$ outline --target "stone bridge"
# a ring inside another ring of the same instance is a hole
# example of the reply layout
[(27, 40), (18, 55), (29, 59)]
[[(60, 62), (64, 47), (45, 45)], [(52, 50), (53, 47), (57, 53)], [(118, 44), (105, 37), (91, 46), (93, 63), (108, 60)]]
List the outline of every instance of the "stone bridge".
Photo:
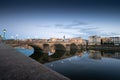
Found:
[[(34, 49), (34, 53), (31, 55), (29, 56), (36, 60), (42, 63), (48, 62), (52, 61), (66, 58), (71, 56), (76, 55), (77, 50), (78, 51), (82, 51), (80, 50), (86, 49), (86, 46), (82, 45), (78, 43), (63, 42), (44, 42), (40, 43), (39, 41), (39, 43), (33, 42), (24, 42), (26, 43), (21, 43), (20, 46), (23, 45), (26, 47), (27, 46), (25, 45), (30, 46)], [(16, 45), (16, 47), (18, 46), (20, 45)], [(77, 53), (78, 55), (80, 54), (78, 53)]]
[[(42, 63), (48, 62), (52, 61), (66, 58), (77, 54), (79, 55), (79, 53), (75, 53), (78, 51), (79, 49), (79, 51), (84, 49), (84, 46), (80, 44), (74, 43), (67, 43), (63, 42), (61, 43), (33, 43), (27, 44), (30, 46), (34, 48), (34, 53), (29, 57), (31, 57), (36, 60)], [(51, 53), (51, 55), (48, 54)]]
[(52, 52), (50, 53), (55, 53), (56, 50), (66, 51), (75, 50), (79, 50), (84, 48), (86, 47), (78, 43), (70, 43), (62, 42), (58, 43), (52, 42), (50, 43), (29, 43), (28, 45), (34, 48), (35, 51), (37, 51), (41, 50), (45, 53)]

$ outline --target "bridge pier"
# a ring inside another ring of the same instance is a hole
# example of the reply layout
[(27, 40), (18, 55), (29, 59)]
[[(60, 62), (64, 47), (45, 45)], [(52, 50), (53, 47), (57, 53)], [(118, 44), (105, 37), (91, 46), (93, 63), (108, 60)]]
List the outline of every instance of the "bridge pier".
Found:
[(66, 44), (66, 51), (70, 51), (70, 44)]

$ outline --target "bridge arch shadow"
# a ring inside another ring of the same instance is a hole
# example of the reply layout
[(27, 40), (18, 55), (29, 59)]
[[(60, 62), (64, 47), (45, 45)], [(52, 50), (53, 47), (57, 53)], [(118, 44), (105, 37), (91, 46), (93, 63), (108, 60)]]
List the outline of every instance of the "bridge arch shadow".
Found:
[(49, 44), (43, 44), (44, 53), (48, 53), (50, 49), (49, 46)]
[(78, 50), (78, 46), (74, 43), (73, 43), (71, 44), (70, 45), (70, 53), (71, 55), (75, 55), (75, 54)]
[(35, 45), (28, 45), (31, 46), (34, 50), (33, 54), (28, 57), (30, 57), (36, 60), (37, 60), (41, 57), (42, 57), (44, 53), (43, 52), (42, 48), (39, 47)]
[(54, 58), (59, 58), (63, 56), (65, 54), (66, 50), (65, 46), (61, 44), (54, 44), (55, 48), (55, 53), (49, 57)]

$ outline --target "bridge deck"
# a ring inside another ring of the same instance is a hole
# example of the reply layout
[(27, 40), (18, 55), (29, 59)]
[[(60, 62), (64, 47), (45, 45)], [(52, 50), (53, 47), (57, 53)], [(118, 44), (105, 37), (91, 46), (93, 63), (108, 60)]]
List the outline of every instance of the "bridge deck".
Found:
[(30, 58), (18, 52), (11, 47), (4, 44), (0, 43), (0, 80), (69, 80), (69, 79), (63, 76), (56, 72), (51, 70), (52, 69), (47, 68), (41, 64)]

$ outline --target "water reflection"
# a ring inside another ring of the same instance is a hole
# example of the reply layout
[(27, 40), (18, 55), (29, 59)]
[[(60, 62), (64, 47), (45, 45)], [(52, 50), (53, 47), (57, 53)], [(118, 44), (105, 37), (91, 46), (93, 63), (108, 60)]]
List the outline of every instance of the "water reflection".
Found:
[[(120, 59), (120, 51), (108, 50), (100, 50), (102, 51), (98, 50), (90, 50), (86, 51), (74, 49), (71, 49), (71, 50), (66, 52), (65, 50), (60, 51), (62, 50), (56, 50), (55, 53), (50, 55), (49, 53), (43, 53), (43, 51), (39, 49), (37, 53), (39, 52), (39, 54), (37, 54), (33, 51), (35, 50), (31, 49), (30, 50), (28, 49), (16, 48), (17, 50), (28, 56), (29, 56), (38, 61), (41, 63), (45, 63), (58, 60), (71, 57), (73, 56), (77, 56), (81, 57), (86, 55), (87, 54), (89, 58), (99, 60), (103, 58), (103, 57), (106, 58), (104, 57), (109, 58), (113, 58)], [(76, 46), (72, 47), (74, 48)], [(32, 55), (33, 52), (35, 53), (33, 54)]]
[(33, 54), (34, 50), (33, 48), (29, 49), (24, 48), (20, 47), (16, 47), (15, 49), (20, 52), (26, 55), (27, 56), (31, 56), (29, 55)]
[(89, 53), (89, 57), (93, 59), (101, 59), (102, 55), (101, 57), (101, 52), (100, 51), (90, 50), (87, 52)]
[(63, 51), (57, 50), (56, 50), (54, 54), (49, 57), (56, 58), (60, 58), (64, 55), (66, 51), (62, 50)]
[[(69, 52), (68, 52), (57, 50), (53, 55), (49, 55), (46, 53), (42, 53), (41, 51), (40, 55), (36, 54), (33, 54), (34, 58), (41, 63), (44, 63), (44, 65), (64, 75), (68, 77), (72, 80), (120, 80), (119, 73), (120, 75), (120, 53), (119, 51), (109, 50), (90, 50), (86, 51), (80, 50), (79, 51), (77, 50)], [(42, 54), (41, 56), (41, 52)]]
[(73, 56), (77, 56), (82, 57), (83, 55), (87, 55), (84, 53), (88, 53), (87, 54), (89, 58), (98, 60), (102, 59), (102, 57), (112, 58), (116, 58), (119, 59), (120, 57), (120, 52), (116, 51), (118, 52), (114, 51), (106, 51), (92, 50), (85, 51), (79, 50), (72, 50), (68, 52), (67, 50), (67, 52), (63, 50), (62, 51), (60, 50), (56, 50), (56, 52), (54, 54), (50, 55), (48, 54), (50, 53), (43, 53), (37, 54), (33, 54), (29, 57), (31, 57), (41, 63), (45, 63), (58, 60), (71, 57)]
[(45, 63), (44, 65), (64, 75), (68, 77), (72, 80), (120, 80), (119, 73), (120, 75), (120, 59), (119, 61), (120, 56), (120, 52), (118, 51), (104, 51), (94, 50), (91, 50), (87, 51), (77, 51), (74, 56), (69, 57), (65, 59), (57, 60), (59, 61), (54, 61), (49, 63)]

